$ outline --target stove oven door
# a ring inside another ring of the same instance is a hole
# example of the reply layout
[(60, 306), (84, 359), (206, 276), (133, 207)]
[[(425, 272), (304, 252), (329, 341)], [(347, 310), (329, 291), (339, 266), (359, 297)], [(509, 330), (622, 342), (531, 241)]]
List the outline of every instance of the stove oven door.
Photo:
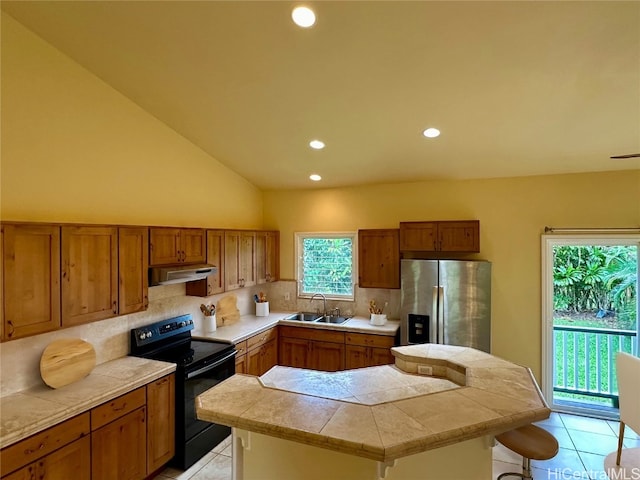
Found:
[[(198, 420), (196, 416), (195, 403), (196, 397), (235, 374), (235, 359), (236, 351), (232, 350), (210, 364), (202, 367), (185, 368), (182, 385), (177, 385), (176, 398), (177, 413), (176, 411), (176, 464), (181, 468), (186, 469), (207, 453), (228, 436), (232, 430), (228, 427)], [(178, 405), (179, 399), (183, 401), (182, 405)]]

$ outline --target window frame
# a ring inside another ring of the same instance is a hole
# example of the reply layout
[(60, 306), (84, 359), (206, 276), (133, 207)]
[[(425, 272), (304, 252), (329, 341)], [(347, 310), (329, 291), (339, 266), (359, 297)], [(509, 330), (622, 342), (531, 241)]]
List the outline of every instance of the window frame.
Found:
[(327, 300), (348, 301), (355, 301), (355, 294), (357, 279), (356, 279), (358, 264), (358, 244), (357, 246), (358, 236), (357, 231), (349, 231), (345, 232), (294, 232), (296, 273), (297, 297), (303, 299), (310, 299), (315, 293), (306, 293), (302, 291), (303, 287), (303, 241), (307, 238), (324, 238), (328, 239), (345, 238), (351, 239), (352, 245), (352, 256), (351, 263), (352, 271), (351, 275), (352, 295), (323, 294)]

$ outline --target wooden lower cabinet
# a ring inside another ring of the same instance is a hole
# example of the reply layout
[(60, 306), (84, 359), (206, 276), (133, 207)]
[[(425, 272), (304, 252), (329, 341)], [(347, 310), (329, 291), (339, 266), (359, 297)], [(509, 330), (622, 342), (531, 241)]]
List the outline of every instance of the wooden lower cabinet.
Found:
[(345, 369), (351, 369), (390, 364), (394, 364), (394, 358), (390, 350), (394, 343), (394, 337), (378, 335), (355, 333), (347, 333), (345, 337), (346, 347)]
[(125, 415), (91, 433), (91, 480), (108, 480), (112, 479), (125, 480), (137, 480), (146, 478), (146, 407), (142, 407), (126, 415)]
[(90, 478), (90, 422), (88, 412), (72, 418), (5, 448), (0, 451), (0, 471), (3, 479), (44, 479), (59, 480), (65, 479), (81, 480)]
[(145, 479), (166, 464), (174, 455), (175, 395), (175, 374), (170, 374), (52, 427), (0, 450), (0, 473), (2, 480), (107, 480)]
[(279, 349), (279, 365), (327, 371), (334, 371), (345, 370), (345, 357), (344, 333), (336, 331), (291, 327), (281, 327)]
[(91, 470), (90, 461), (91, 445), (89, 436), (86, 436), (63, 447), (35, 462), (7, 476), (1, 478), (5, 480), (87, 480), (91, 479)]
[(310, 359), (310, 355), (309, 340), (292, 337), (288, 337), (281, 335), (279, 342), (279, 365), (300, 368), (308, 368), (311, 362)]
[(309, 368), (316, 370), (326, 371), (330, 372), (344, 370), (345, 368), (345, 344), (317, 341), (310, 341), (310, 348), (311, 351)]
[(169, 461), (175, 455), (175, 375), (171, 374), (161, 378), (147, 385), (147, 456), (147, 474), (151, 474)]
[(249, 338), (246, 342), (247, 353), (246, 354), (246, 360), (245, 373), (252, 375), (261, 376), (274, 366), (278, 364), (278, 328), (275, 327)]

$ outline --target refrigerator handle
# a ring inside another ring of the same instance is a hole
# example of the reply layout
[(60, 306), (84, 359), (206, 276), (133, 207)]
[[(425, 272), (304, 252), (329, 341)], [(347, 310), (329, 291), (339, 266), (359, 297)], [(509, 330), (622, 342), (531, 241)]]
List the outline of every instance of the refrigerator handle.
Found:
[(440, 286), (438, 288), (438, 329), (439, 333), (438, 338), (438, 343), (445, 344), (445, 333), (444, 328), (445, 324), (444, 305), (444, 287)]
[(430, 322), (434, 327), (434, 335), (429, 337), (431, 343), (440, 343), (439, 339), (440, 335), (440, 325), (438, 309), (439, 286), (432, 286), (432, 318)]

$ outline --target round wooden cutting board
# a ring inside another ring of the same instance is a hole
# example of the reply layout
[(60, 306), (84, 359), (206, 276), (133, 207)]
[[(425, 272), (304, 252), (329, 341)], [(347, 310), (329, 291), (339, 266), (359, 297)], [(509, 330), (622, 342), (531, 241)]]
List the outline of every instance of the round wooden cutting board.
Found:
[(77, 381), (88, 375), (94, 369), (96, 362), (96, 354), (92, 345), (87, 342), (80, 339), (73, 339), (69, 338), (54, 341), (45, 348), (40, 361), (40, 371), (43, 381), (49, 386), (53, 388), (59, 388)]

